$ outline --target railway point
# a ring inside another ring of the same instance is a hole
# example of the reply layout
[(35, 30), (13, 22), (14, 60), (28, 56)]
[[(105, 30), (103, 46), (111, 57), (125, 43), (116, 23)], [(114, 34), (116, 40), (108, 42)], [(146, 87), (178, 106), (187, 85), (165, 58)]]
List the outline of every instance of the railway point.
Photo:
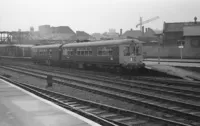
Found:
[(88, 119), (70, 111), (58, 106), (53, 103), (43, 99), (10, 83), (0, 79), (0, 126), (100, 126), (100, 125)]

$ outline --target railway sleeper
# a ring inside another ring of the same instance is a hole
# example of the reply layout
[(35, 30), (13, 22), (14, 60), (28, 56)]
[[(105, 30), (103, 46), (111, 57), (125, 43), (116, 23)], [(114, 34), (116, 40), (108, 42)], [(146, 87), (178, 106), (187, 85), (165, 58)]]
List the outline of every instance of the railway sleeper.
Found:
[(90, 106), (85, 106), (81, 105), (83, 106), (79, 106), (77, 107), (76, 105), (76, 109), (80, 109), (81, 110), (91, 108)]
[(106, 112), (108, 111), (102, 110), (97, 109), (93, 111), (90, 113), (97, 115), (104, 113), (108, 113)]
[(116, 116), (112, 118), (113, 117), (109, 118), (112, 119), (114, 121), (119, 122), (123, 122), (124, 120), (128, 121), (126, 120), (132, 120), (136, 118), (132, 117), (126, 117), (119, 115), (120, 116)]
[(108, 113), (102, 113), (97, 116), (99, 116), (103, 118), (108, 118), (109, 120), (109, 117), (118, 116), (118, 114), (111, 113), (107, 112)]

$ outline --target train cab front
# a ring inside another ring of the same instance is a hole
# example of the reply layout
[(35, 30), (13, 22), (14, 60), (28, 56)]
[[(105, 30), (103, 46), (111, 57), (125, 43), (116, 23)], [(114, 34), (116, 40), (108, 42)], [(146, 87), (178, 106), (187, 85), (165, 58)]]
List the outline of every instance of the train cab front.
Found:
[(125, 68), (130, 70), (133, 69), (138, 69), (144, 67), (142, 51), (142, 44), (136, 43), (138, 44), (134, 43), (133, 44), (127, 45), (122, 45), (120, 48), (120, 64)]

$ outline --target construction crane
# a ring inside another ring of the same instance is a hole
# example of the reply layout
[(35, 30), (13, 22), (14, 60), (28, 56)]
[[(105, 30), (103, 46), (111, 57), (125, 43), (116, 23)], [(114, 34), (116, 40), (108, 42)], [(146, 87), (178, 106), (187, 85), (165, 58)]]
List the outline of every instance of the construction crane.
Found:
[(142, 26), (145, 24), (155, 20), (159, 18), (159, 16), (155, 16), (157, 17), (154, 17), (145, 21), (142, 21), (142, 17), (140, 17), (140, 23), (136, 25), (136, 29), (139, 25), (140, 27), (141, 32), (142, 30)]

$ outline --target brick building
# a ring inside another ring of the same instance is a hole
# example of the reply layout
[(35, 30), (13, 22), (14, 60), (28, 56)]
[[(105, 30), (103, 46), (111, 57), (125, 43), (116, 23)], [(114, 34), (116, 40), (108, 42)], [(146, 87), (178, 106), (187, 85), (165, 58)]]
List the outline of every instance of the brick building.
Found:
[(176, 45), (178, 40), (182, 40), (184, 39), (183, 32), (184, 27), (191, 26), (200, 26), (200, 22), (196, 22), (197, 21), (193, 22), (182, 22), (168, 23), (164, 22), (163, 32), (164, 36), (163, 39), (164, 45)]

